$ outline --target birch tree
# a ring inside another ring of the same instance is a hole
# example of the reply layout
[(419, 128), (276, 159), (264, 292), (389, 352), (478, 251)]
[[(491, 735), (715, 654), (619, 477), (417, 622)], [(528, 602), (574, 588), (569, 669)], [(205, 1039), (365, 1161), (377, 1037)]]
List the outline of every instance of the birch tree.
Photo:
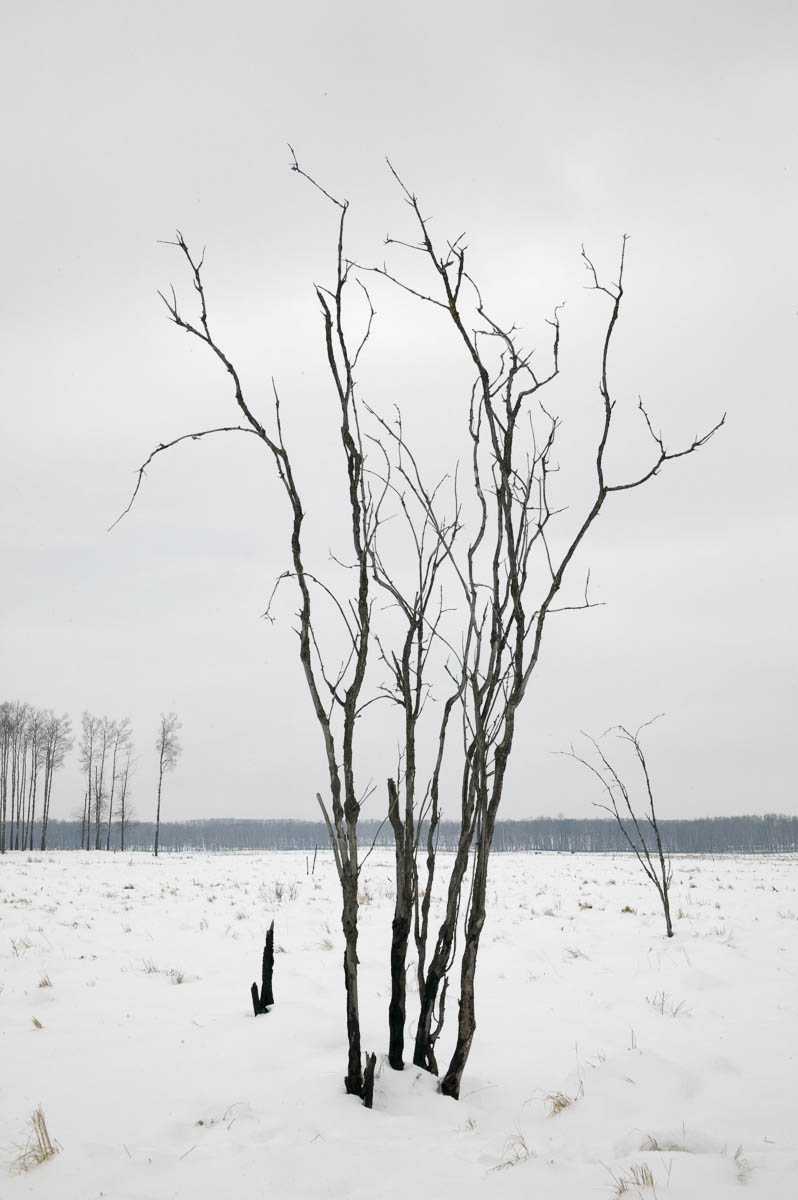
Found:
[(182, 750), (178, 735), (181, 725), (176, 713), (172, 712), (166, 714), (161, 713), (155, 747), (158, 754), (158, 776), (156, 822), (154, 844), (154, 855), (158, 856), (159, 848), (162, 790), (164, 775), (175, 769)]

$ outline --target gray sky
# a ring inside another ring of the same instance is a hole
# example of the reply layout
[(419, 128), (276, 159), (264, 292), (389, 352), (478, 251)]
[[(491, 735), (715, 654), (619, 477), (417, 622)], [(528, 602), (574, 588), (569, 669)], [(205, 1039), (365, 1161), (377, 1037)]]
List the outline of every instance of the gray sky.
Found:
[[(360, 262), (381, 262), (384, 236), (412, 237), (407, 211), (383, 161), (388, 154), (445, 237), (467, 230), (472, 269), (497, 315), (523, 326), (526, 343), (546, 348), (545, 316), (563, 298), (563, 394), (595, 402), (602, 309), (584, 287), (580, 243), (612, 279), (621, 233), (630, 234), (625, 307), (613, 358), (616, 395), (632, 409), (641, 395), (670, 443), (684, 442), (728, 411), (727, 426), (702, 453), (674, 466), (645, 490), (610, 504), (581, 562), (605, 606), (552, 621), (523, 714), (504, 815), (585, 814), (595, 793), (573, 764), (554, 755), (579, 735), (667, 713), (648, 739), (663, 812), (673, 816), (798, 810), (792, 759), (796, 689), (796, 335), (797, 7), (792, 3), (707, 0), (703, 3), (362, 3), (64, 3), (8, 0), (2, 21), (3, 219), (0, 487), (0, 695), (79, 714), (82, 709), (132, 718), (140, 757), (134, 798), (140, 817), (154, 810), (155, 736), (159, 711), (176, 709), (183, 721), (184, 756), (165, 793), (164, 816), (316, 816), (313, 794), (324, 785), (323, 758), (296, 656), (287, 592), (274, 626), (260, 619), (276, 576), (288, 565), (286, 501), (264, 455), (235, 437), (183, 445), (154, 464), (133, 511), (111, 534), (105, 531), (127, 502), (137, 467), (158, 442), (234, 417), (224, 374), (168, 321), (155, 291), (173, 281), (189, 306), (191, 296), (175, 250), (158, 243), (179, 228), (206, 256), (214, 325), (265, 416), (274, 375), (303, 484), (319, 570), (337, 535), (328, 532), (334, 427), (312, 284), (331, 278), (335, 215), (289, 168), (289, 141), (308, 170), (351, 203), (350, 254)], [(427, 462), (451, 468), (451, 410), (468, 392), (450, 332), (381, 288), (373, 347), (362, 376), (366, 398), (384, 413), (398, 400)], [(367, 812), (382, 816), (384, 778), (395, 762), (395, 741), (384, 720), (373, 724), (361, 779), (381, 784)], [(58, 781), (53, 815), (69, 816), (81, 798), (75, 766)]]

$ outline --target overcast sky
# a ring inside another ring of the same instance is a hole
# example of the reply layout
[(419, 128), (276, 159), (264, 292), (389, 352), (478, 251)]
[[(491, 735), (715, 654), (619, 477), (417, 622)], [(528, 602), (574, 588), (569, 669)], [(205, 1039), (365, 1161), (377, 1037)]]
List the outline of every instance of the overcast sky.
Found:
[[(154, 815), (155, 737), (159, 711), (178, 712), (185, 753), (164, 794), (164, 817), (316, 815), (314, 793), (325, 784), (323, 757), (296, 655), (288, 593), (273, 625), (261, 619), (275, 578), (288, 564), (286, 503), (266, 456), (236, 437), (187, 443), (155, 462), (132, 512), (109, 534), (152, 447), (191, 429), (234, 422), (227, 380), (197, 344), (172, 326), (155, 292), (173, 281), (188, 308), (192, 295), (175, 250), (158, 242), (179, 229), (207, 255), (207, 282), (219, 337), (267, 418), (272, 375), (281, 392), (320, 572), (337, 535), (324, 529), (334, 482), (334, 400), (325, 382), (314, 283), (329, 281), (334, 263), (334, 213), (289, 167), (288, 143), (329, 190), (350, 200), (351, 257), (380, 263), (385, 235), (412, 237), (407, 210), (384, 163), (389, 155), (444, 237), (467, 231), (472, 267), (493, 310), (545, 353), (547, 314), (563, 299), (563, 385), (595, 402), (602, 309), (585, 289), (580, 244), (612, 279), (621, 235), (630, 234), (624, 311), (612, 361), (619, 404), (645, 402), (669, 441), (678, 445), (729, 413), (714, 442), (639, 492), (610, 504), (583, 559), (603, 607), (552, 621), (519, 728), (504, 815), (587, 814), (595, 792), (562, 751), (580, 734), (665, 713), (648, 742), (663, 815), (798, 811), (794, 774), (798, 500), (797, 241), (798, 9), (792, 0), (514, 2), (292, 3), (7, 0), (2, 18), (3, 210), (0, 486), (0, 695), (79, 715), (83, 709), (133, 720), (139, 759), (134, 798), (140, 817)], [(385, 413), (398, 400), (428, 462), (451, 469), (451, 409), (469, 394), (449, 330), (380, 290), (372, 353), (363, 373), (367, 400)], [(396, 762), (394, 737), (378, 722), (363, 761), (361, 784), (379, 784), (366, 814), (384, 815), (384, 778)], [(72, 816), (82, 792), (74, 757), (54, 793), (53, 816)]]

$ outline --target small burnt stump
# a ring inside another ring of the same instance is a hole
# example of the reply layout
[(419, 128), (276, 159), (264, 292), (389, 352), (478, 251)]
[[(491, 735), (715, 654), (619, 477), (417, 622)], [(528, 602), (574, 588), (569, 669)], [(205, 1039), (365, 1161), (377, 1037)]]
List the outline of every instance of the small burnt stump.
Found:
[(256, 981), (251, 984), (251, 997), (255, 1016), (267, 1013), (274, 1003), (273, 990), (274, 940), (274, 924), (273, 920), (266, 935), (262, 961), (262, 979), (260, 993)]
[(365, 1068), (363, 1082), (363, 1105), (370, 1110), (373, 1106), (374, 1077), (376, 1062), (376, 1053), (366, 1054), (365, 1063)]

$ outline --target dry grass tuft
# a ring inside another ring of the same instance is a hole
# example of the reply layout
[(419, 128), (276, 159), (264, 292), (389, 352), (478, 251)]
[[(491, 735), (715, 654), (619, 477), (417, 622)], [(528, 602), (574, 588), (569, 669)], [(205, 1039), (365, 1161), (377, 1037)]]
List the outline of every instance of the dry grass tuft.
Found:
[(610, 1169), (609, 1173), (613, 1181), (614, 1186), (612, 1190), (612, 1194), (619, 1197), (636, 1192), (638, 1197), (642, 1197), (644, 1189), (648, 1189), (656, 1198), (656, 1187), (653, 1173), (647, 1164), (632, 1163), (628, 1169), (616, 1176)]
[(40, 979), (37, 986), (40, 988), (48, 988), (52, 987), (52, 982), (48, 974), (44, 974)]
[[(535, 1152), (528, 1145), (522, 1133), (520, 1131), (507, 1139), (504, 1146), (502, 1160), (490, 1169), (489, 1173), (503, 1171), (535, 1157)], [(472, 1128), (476, 1128), (476, 1122), (473, 1122)]]
[(658, 991), (651, 997), (646, 997), (647, 1002), (663, 1015), (668, 1015), (675, 1018), (681, 1015), (689, 1015), (691, 1010), (684, 1001), (677, 1002), (664, 991)]
[(42, 1029), (43, 1027), (42, 1023), (34, 1016), (32, 1020), (33, 1027), (38, 1030)]
[(299, 891), (299, 882), (293, 878), (289, 880), (275, 879), (267, 884), (262, 885), (259, 892), (261, 900), (270, 906), (280, 905), (283, 901), (296, 901)]
[(554, 1117), (558, 1115), (571, 1105), (576, 1102), (579, 1096), (570, 1096), (561, 1091), (555, 1091), (544, 1095), (544, 1101), (549, 1108), (548, 1117)]
[(734, 1159), (737, 1181), (742, 1184), (749, 1182), (753, 1168), (751, 1163), (743, 1156), (743, 1148), (741, 1144), (735, 1152)]
[(34, 1167), (40, 1165), (60, 1152), (61, 1147), (57, 1141), (53, 1141), (49, 1135), (42, 1107), (38, 1106), (34, 1111), (30, 1119), (31, 1134), (26, 1145), (12, 1163), (10, 1169), (12, 1174), (26, 1173)]
[(142, 964), (142, 969), (145, 974), (152, 975), (163, 975), (167, 977), (175, 984), (182, 984), (185, 980), (185, 972), (181, 969), (175, 968), (167, 969), (158, 967), (152, 960), (144, 960)]
[(647, 1135), (642, 1150), (645, 1152), (668, 1153), (685, 1153), (689, 1152), (685, 1144), (670, 1138), (662, 1142), (652, 1135)]

